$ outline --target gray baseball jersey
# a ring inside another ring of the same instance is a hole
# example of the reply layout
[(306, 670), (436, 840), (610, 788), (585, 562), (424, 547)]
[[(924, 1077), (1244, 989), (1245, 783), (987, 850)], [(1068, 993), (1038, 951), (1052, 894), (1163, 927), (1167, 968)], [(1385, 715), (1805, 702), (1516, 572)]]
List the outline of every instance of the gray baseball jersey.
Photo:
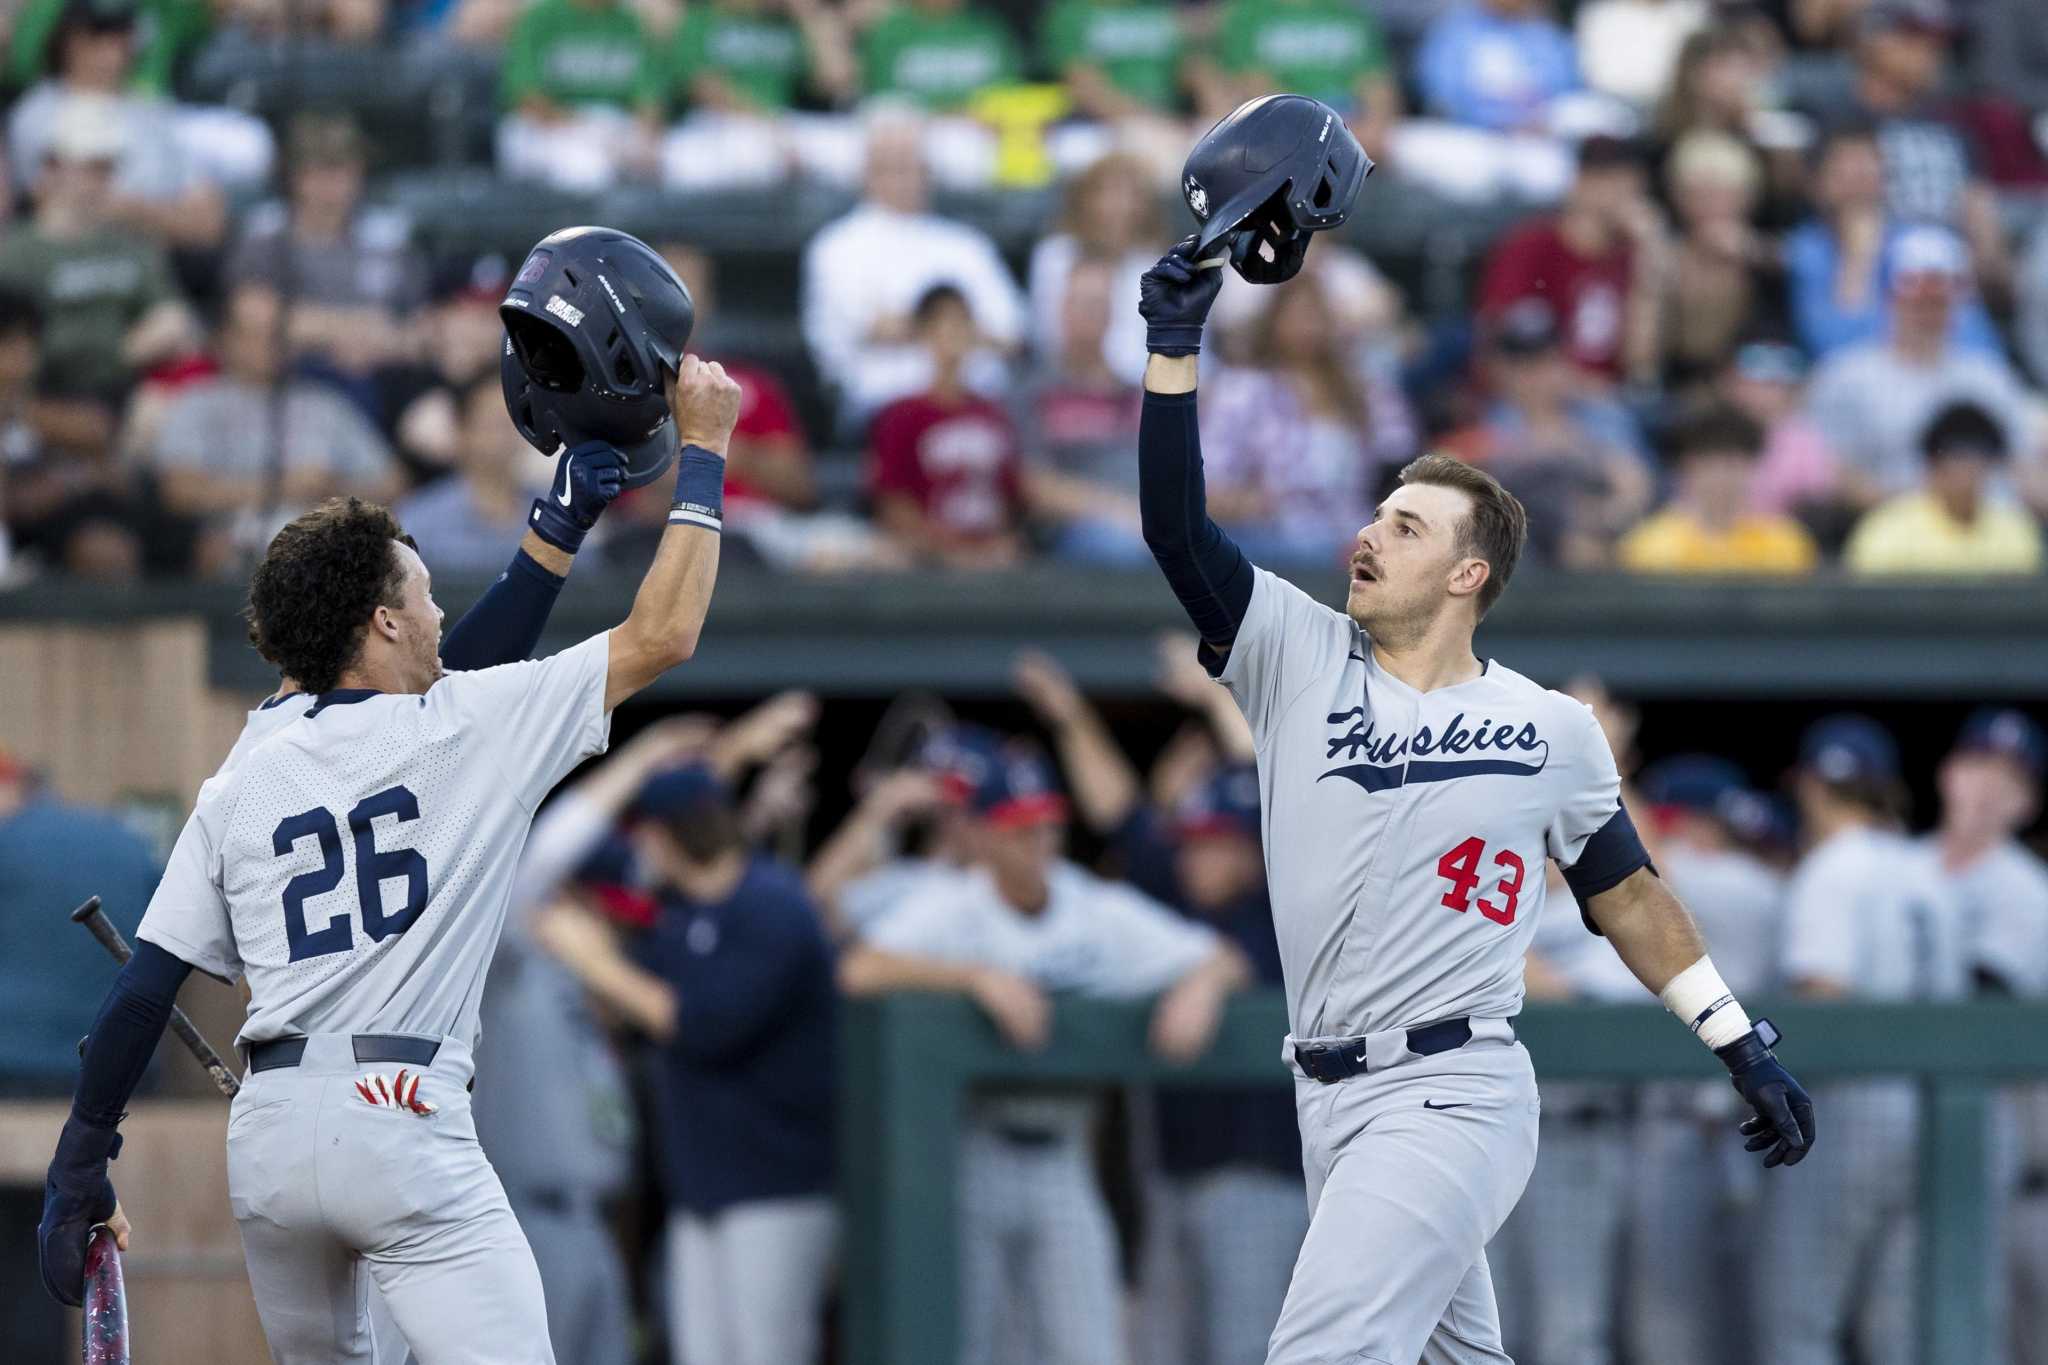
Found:
[(1811, 977), (1841, 984), (1856, 998), (1883, 1001), (1953, 998), (1963, 993), (1965, 982), (1959, 906), (1924, 854), (1903, 836), (1875, 828), (1851, 828), (1838, 832), (1808, 851), (1787, 884), (1781, 973), (1788, 983)]
[(2000, 978), (2016, 993), (2029, 996), (2048, 996), (2048, 865), (2014, 839), (2001, 843), (1963, 869), (1946, 869), (1941, 865), (1938, 845), (1931, 837), (1921, 843), (1935, 875), (1944, 881), (1956, 900), (1960, 919), (1965, 969), (1980, 968)]
[(304, 715), (257, 742), (202, 788), (138, 934), (222, 979), (247, 975), (251, 996), (244, 1043), (299, 1033), (402, 1032), (475, 1039), (479, 997), (536, 804), (572, 767), (605, 747), (610, 721), (603, 704), (609, 641), (603, 634), (550, 658), (446, 676), (423, 696), (336, 691), (305, 705)]
[(1619, 808), (1619, 777), (1605, 738), (1589, 708), (1490, 661), (1474, 680), (1422, 694), (1380, 668), (1360, 627), (1262, 568), (1220, 679), (1238, 700), (1256, 739), (1267, 869), (1294, 1037), (1348, 1036), (1458, 1016), (1509, 1018), (1521, 1009), (1523, 960), (1547, 895), (1546, 857), (1568, 868)]

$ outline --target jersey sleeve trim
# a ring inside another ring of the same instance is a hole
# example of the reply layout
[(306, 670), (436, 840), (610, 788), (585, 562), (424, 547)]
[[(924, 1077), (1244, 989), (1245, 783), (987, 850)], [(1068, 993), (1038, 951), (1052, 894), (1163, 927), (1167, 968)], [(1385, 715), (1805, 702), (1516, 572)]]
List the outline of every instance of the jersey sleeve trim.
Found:
[(242, 977), (239, 964), (230, 963), (215, 954), (199, 949), (157, 925), (146, 923), (137, 929), (136, 938), (141, 941), (151, 942), (182, 961), (225, 985), (233, 985)]

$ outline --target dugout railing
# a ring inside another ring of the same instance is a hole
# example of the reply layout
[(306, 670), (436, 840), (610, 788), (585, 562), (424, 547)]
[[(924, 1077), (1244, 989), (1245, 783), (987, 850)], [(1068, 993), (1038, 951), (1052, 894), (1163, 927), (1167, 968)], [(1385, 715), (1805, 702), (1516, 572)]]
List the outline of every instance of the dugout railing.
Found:
[[(1212, 1051), (1190, 1067), (1168, 1067), (1147, 1050), (1147, 1007), (1074, 1001), (1058, 1006), (1049, 1047), (1028, 1055), (1005, 1046), (972, 1003), (952, 996), (904, 995), (846, 1005), (840, 1057), (846, 1355), (849, 1365), (948, 1365), (958, 1339), (954, 1160), (963, 1098), (971, 1086), (1008, 1083), (1195, 1084), (1290, 1083), (1278, 1058), (1285, 1014), (1277, 995), (1246, 996), (1232, 1003)], [(1995, 1264), (1989, 1136), (1993, 1094), (2001, 1084), (2048, 1077), (2048, 1006), (1989, 1001), (1936, 1007), (1788, 1004), (1763, 1006), (1788, 1036), (1782, 1055), (1804, 1082), (1877, 1075), (1917, 1079), (1923, 1090), (1919, 1194), (1923, 1211), (1919, 1319), (1924, 1365), (1985, 1359), (1990, 1329), (1983, 1285)], [(1712, 1056), (1655, 1006), (1549, 1007), (1527, 1009), (1516, 1025), (1543, 1081), (1647, 1082), (1725, 1076)], [(1854, 1135), (1829, 1132), (1823, 1111), (1815, 1160)]]

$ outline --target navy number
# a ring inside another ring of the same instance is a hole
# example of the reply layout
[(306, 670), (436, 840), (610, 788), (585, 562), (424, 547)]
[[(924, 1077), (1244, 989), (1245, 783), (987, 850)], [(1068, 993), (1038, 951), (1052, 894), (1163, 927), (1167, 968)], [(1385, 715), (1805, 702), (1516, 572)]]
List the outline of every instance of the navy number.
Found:
[(304, 908), (307, 898), (331, 892), (343, 878), (343, 861), (338, 827), (330, 812), (317, 808), (281, 820), (273, 835), (274, 852), (281, 857), (291, 852), (298, 840), (317, 834), (323, 860), (321, 868), (292, 877), (283, 890), (283, 908), (291, 962), (347, 950), (351, 945), (351, 933), (346, 914), (336, 914), (318, 931), (308, 931)]
[[(417, 919), (428, 900), (428, 868), (418, 849), (377, 850), (373, 823), (379, 816), (394, 815), (400, 823), (419, 819), (418, 799), (405, 786), (396, 786), (359, 801), (348, 816), (356, 853), (356, 881), (364, 929), (374, 943), (405, 932)], [(344, 870), (339, 828), (333, 815), (322, 807), (282, 819), (273, 835), (273, 848), (278, 857), (291, 853), (302, 838), (318, 836), (323, 866), (290, 879), (283, 891), (283, 908), (291, 962), (349, 950), (354, 945), (347, 914), (333, 914), (322, 929), (309, 930), (305, 915), (305, 901), (334, 890), (343, 880)], [(382, 882), (403, 877), (406, 882), (405, 903), (396, 914), (386, 914)]]
[[(373, 821), (382, 815), (395, 815), (400, 823), (419, 819), (418, 799), (405, 786), (396, 786), (360, 801), (348, 815), (356, 853), (356, 875), (365, 933), (376, 943), (405, 931), (416, 921), (428, 898), (427, 864), (418, 849), (407, 848), (382, 853), (375, 848)], [(403, 876), (407, 883), (404, 909), (392, 916), (385, 913), (382, 882)]]

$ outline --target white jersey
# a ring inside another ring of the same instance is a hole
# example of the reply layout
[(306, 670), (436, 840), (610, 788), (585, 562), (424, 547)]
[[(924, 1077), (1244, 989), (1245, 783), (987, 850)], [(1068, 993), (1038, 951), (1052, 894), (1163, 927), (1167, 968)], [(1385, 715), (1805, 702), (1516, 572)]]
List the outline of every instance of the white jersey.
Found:
[(2017, 994), (2035, 997), (2048, 996), (2048, 865), (2014, 839), (2004, 841), (1961, 870), (1943, 867), (1937, 841), (1929, 836), (1921, 845), (1933, 872), (1957, 899), (1965, 971), (1984, 970), (2005, 982)]
[(1469, 682), (1422, 694), (1379, 668), (1360, 627), (1262, 568), (1220, 679), (1237, 699), (1256, 741), (1267, 871), (1294, 1037), (1347, 1036), (1459, 1016), (1512, 1017), (1522, 1006), (1524, 957), (1546, 898), (1546, 857), (1568, 868), (1619, 808), (1619, 776), (1605, 737), (1588, 707), (1491, 662)]
[(537, 803), (578, 763), (607, 746), (608, 637), (601, 635), (547, 659), (446, 675), (424, 695), (338, 692), (307, 701), (300, 716), (248, 747), (203, 786), (137, 934), (224, 980), (247, 975), (251, 997), (241, 1042), (299, 1034), (377, 1031), (451, 1036), (474, 1043), (483, 976), (496, 945)]
[(1809, 851), (1795, 869), (1787, 887), (1781, 975), (1789, 985), (1811, 977), (1839, 984), (1856, 998), (1879, 1001), (1946, 999), (1962, 995), (1965, 981), (1958, 905), (1922, 851), (1903, 835), (1875, 828), (1848, 828), (1829, 837)]
[(215, 775), (216, 779), (231, 771), (259, 744), (305, 715), (315, 701), (313, 696), (302, 691), (273, 696), (248, 712), (243, 729)]
[(1754, 856), (1738, 849), (1705, 850), (1675, 845), (1659, 848), (1658, 870), (1695, 919), (1724, 981), (1739, 998), (1777, 990), (1786, 878)]
[(1166, 989), (1203, 962), (1218, 947), (1215, 932), (1181, 916), (1125, 884), (1105, 880), (1067, 861), (1050, 870), (1048, 904), (1033, 915), (1011, 908), (985, 869), (967, 869), (935, 877), (866, 929), (864, 940), (882, 950), (1001, 970), (1027, 978), (1042, 989), (1111, 999), (1143, 997)]

